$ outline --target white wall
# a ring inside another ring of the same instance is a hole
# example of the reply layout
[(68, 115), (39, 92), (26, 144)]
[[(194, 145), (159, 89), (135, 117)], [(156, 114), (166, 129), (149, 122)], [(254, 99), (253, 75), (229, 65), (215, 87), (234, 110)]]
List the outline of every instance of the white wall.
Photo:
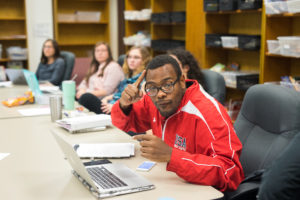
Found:
[[(53, 32), (54, 34), (53, 27), (53, 17), (52, 0), (26, 0), (26, 6), (27, 28), (28, 43), (29, 61), (29, 69), (35, 72), (40, 61), (43, 43), (46, 39), (54, 37)], [(113, 56), (115, 60), (118, 58), (118, 26), (117, 19), (118, 13), (117, 4), (117, 0), (109, 0), (110, 8), (110, 43), (112, 51)]]
[(52, 4), (52, 0), (26, 0), (26, 6), (27, 28), (28, 43), (29, 61), (29, 69), (35, 72), (40, 61), (41, 54), (42, 50), (42, 46), (44, 41), (49, 38), (53, 38), (53, 17)]
[(113, 57), (116, 61), (118, 57), (118, 21), (118, 12), (117, 1), (119, 0), (109, 0), (110, 6), (110, 40), (110, 44), (112, 52)]

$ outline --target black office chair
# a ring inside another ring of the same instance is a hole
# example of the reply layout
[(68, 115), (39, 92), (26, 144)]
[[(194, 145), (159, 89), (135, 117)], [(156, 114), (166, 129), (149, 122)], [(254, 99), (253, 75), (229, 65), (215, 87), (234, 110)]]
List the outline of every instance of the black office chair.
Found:
[(237, 134), (243, 145), (243, 149), (241, 155), (240, 160), (243, 167), (246, 179), (241, 184), (236, 191), (232, 192), (226, 193), (228, 199), (234, 200), (239, 199), (243, 200), (252, 199), (256, 199), (256, 195), (260, 184), (260, 179), (265, 169), (271, 165), (272, 161), (278, 157), (278, 156), (300, 130), (300, 93), (295, 91), (295, 90), (275, 85), (255, 85), (247, 90), (240, 112), (234, 125)]
[(117, 61), (120, 66), (123, 67), (124, 62), (126, 57), (126, 54), (123, 54), (119, 56), (118, 61)]
[(63, 58), (65, 62), (65, 70), (63, 80), (69, 80), (71, 79), (71, 75), (74, 67), (75, 57), (75, 55), (71, 52), (65, 51), (61, 51), (60, 53)]
[(226, 87), (224, 77), (220, 74), (216, 72), (209, 70), (202, 70), (203, 75), (204, 79), (205, 89), (207, 93), (208, 93), (222, 104), (224, 105), (226, 98)]

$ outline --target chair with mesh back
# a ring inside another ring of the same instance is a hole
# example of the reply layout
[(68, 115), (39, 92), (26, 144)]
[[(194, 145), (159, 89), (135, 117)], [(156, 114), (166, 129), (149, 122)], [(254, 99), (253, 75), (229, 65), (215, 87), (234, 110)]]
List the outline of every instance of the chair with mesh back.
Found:
[(300, 93), (292, 89), (276, 85), (256, 85), (249, 88), (245, 95), (241, 109), (234, 126), (237, 134), (243, 145), (243, 149), (241, 155), (240, 160), (243, 167), (246, 179), (238, 188), (235, 192), (227, 193), (227, 199), (242, 199), (256, 199), (256, 195), (260, 184), (260, 179), (265, 169), (271, 165), (272, 161), (276, 159), (294, 137), (300, 130)]

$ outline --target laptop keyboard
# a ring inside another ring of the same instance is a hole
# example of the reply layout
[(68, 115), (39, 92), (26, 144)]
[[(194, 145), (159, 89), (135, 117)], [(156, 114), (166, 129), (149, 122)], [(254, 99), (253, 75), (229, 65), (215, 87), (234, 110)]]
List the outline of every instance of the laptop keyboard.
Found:
[(105, 168), (103, 167), (94, 167), (92, 168), (87, 168), (88, 173), (90, 174), (93, 181), (94, 181), (103, 188), (106, 189), (121, 187), (127, 186), (127, 184), (122, 181), (117, 177)]

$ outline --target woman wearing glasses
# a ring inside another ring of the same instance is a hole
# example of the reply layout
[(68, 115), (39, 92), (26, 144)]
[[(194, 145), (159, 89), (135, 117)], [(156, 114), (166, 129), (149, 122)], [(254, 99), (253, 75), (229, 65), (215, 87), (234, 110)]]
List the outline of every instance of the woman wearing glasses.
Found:
[(55, 40), (49, 39), (44, 42), (43, 47), (41, 59), (41, 61), (36, 72), (37, 79), (40, 81), (46, 81), (48, 85), (49, 84), (55, 85), (59, 86), (63, 80), (63, 77), (65, 69), (65, 64), (64, 60), (60, 57), (60, 53), (58, 44)]
[(123, 67), (124, 72), (126, 77), (119, 85), (116, 92), (114, 94), (106, 96), (100, 101), (94, 103), (94, 109), (90, 111), (92, 111), (98, 114), (103, 113), (109, 114), (113, 105), (121, 96), (121, 94), (127, 85), (130, 84), (134, 83), (140, 76), (145, 67), (149, 62), (151, 60), (151, 56), (149, 52), (146, 47), (134, 46), (128, 51)]

